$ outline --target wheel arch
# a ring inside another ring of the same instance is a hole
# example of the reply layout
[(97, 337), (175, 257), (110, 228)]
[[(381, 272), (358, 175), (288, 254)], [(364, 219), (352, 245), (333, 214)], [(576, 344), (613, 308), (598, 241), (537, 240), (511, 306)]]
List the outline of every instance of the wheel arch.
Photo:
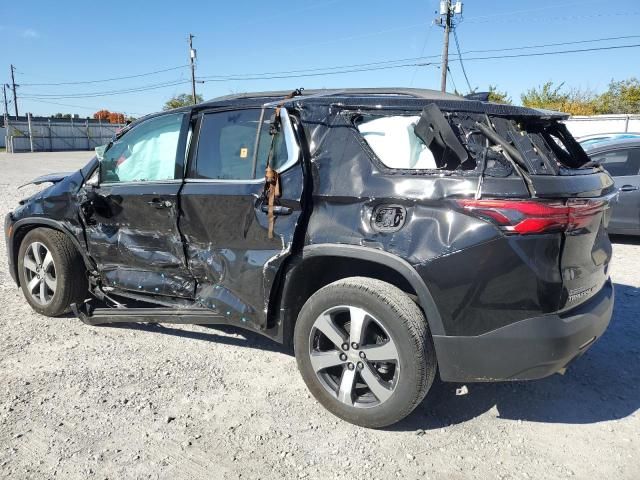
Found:
[(88, 270), (92, 270), (94, 267), (85, 250), (77, 239), (62, 222), (48, 218), (36, 218), (30, 217), (21, 219), (14, 223), (12, 236), (9, 242), (7, 242), (8, 253), (11, 261), (11, 275), (20, 287), (20, 282), (18, 272), (18, 255), (21, 243), (27, 234), (34, 229), (43, 227), (62, 232), (71, 240), (74, 246), (83, 259), (84, 263)]
[(304, 247), (301, 253), (294, 258), (283, 275), (280, 293), (277, 302), (272, 302), (279, 312), (281, 336), (283, 343), (290, 342), (297, 316), (302, 306), (310, 296), (325, 285), (344, 278), (356, 276), (366, 276), (385, 281), (396, 286), (412, 296), (424, 313), (433, 336), (445, 333), (438, 309), (432, 296), (424, 282), (417, 272), (406, 260), (385, 251), (354, 245), (317, 244)]

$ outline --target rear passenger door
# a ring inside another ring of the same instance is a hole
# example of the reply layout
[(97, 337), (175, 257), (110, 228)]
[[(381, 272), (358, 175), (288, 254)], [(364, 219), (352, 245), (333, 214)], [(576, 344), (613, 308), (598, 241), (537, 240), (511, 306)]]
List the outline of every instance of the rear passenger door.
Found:
[(290, 250), (296, 225), (301, 212), (301, 202), (303, 179), (298, 145), (286, 110), (282, 110), (282, 130), (276, 137), (272, 166), (281, 172), (281, 195), (274, 228), (274, 238), (268, 239), (268, 221), (264, 196), (264, 172), (271, 141), (268, 125), (274, 110), (250, 109), (205, 111), (197, 118), (194, 140), (189, 156), (186, 179), (180, 196), (181, 208), (179, 227), (185, 239), (188, 265), (197, 282), (196, 302), (235, 321), (252, 323), (257, 327), (266, 323), (266, 305), (272, 284), (279, 267)]
[(592, 155), (592, 160), (602, 164), (614, 179), (616, 186), (619, 190), (618, 202), (613, 205), (611, 219), (609, 223), (609, 230), (615, 233), (640, 233), (640, 148), (625, 148)]

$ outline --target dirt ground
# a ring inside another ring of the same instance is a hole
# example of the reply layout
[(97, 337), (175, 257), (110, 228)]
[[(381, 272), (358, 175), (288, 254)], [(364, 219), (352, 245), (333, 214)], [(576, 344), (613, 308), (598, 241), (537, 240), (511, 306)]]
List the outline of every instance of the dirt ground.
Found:
[[(616, 290), (615, 314), (608, 332), (565, 374), (529, 383), (468, 384), (468, 395), (455, 396), (456, 385), (443, 385), (431, 392), (413, 414), (395, 427), (379, 431), (362, 429), (336, 419), (310, 397), (296, 369), (295, 359), (278, 345), (259, 336), (228, 328), (134, 325), (88, 327), (73, 318), (47, 318), (34, 314), (9, 276), (3, 254), (0, 260), (0, 303), (3, 312), (0, 324), (0, 476), (8, 478), (114, 479), (133, 478), (169, 479), (242, 478), (317, 478), (376, 479), (401, 478), (552, 479), (568, 477), (598, 479), (640, 479), (640, 239), (615, 238), (612, 274)], [(91, 157), (89, 152), (0, 155), (0, 211), (3, 216), (36, 187), (15, 188), (39, 174), (75, 169)], [(0, 250), (5, 252), (3, 235)]]

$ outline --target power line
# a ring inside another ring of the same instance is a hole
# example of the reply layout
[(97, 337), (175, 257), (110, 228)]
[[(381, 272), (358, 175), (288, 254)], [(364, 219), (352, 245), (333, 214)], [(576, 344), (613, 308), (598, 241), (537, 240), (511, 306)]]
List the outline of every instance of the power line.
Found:
[[(403, 62), (419, 61), (425, 59), (432, 59), (441, 57), (439, 54), (426, 56), (422, 55), (415, 57), (409, 57), (383, 61), (335, 66), (319, 67), (304, 69), (247, 73), (241, 73), (225, 75), (209, 75), (199, 76), (200, 79), (231, 80), (242, 80), (242, 77), (258, 77), (274, 75), (282, 75), (312, 72), (325, 72), (331, 70), (336, 70), (374, 66), (391, 64)], [(503, 51), (509, 51), (525, 49), (542, 48), (604, 41), (640, 38), (640, 35), (628, 35), (626, 36), (606, 37), (602, 38), (552, 43), (495, 49), (469, 50), (462, 53), (465, 55), (479, 53), (487, 53)]]
[[(419, 67), (434, 66), (435, 62), (412, 62), (388, 65), (392, 62), (399, 62), (397, 61), (378, 62), (367, 64), (355, 64), (348, 68), (350, 66), (336, 67), (327, 67), (333, 69), (343, 68), (339, 70), (319, 71), (314, 70), (309, 73), (302, 73), (294, 75), (257, 75), (250, 77), (227, 77), (213, 78), (201, 77), (202, 81), (213, 82), (242, 81), (300, 78), (342, 74), (360, 72), (412, 67)], [(23, 98), (41, 99), (84, 98), (106, 96), (139, 92), (190, 83), (190, 80), (178, 80), (157, 84), (143, 86), (127, 89), (64, 95), (60, 94), (37, 93), (25, 94)], [(467, 57), (465, 61), (477, 61), (495, 59), (532, 57), (541, 56), (621, 49), (640, 47), (640, 44), (630, 44), (588, 48), (563, 50), (547, 52), (532, 52), (517, 54), (474, 57)], [(420, 61), (423, 58), (417, 57)]]
[(134, 75), (96, 80), (76, 81), (67, 82), (47, 83), (23, 83), (22, 86), (55, 86), (70, 85), (91, 84), (115, 81), (127, 79), (138, 78), (157, 74), (180, 69), (188, 67), (190, 65), (182, 65), (178, 66)]
[(144, 86), (120, 90), (116, 90), (97, 92), (90, 92), (75, 94), (62, 94), (40, 93), (32, 93), (23, 95), (24, 98), (84, 98), (105, 96), (129, 93), (133, 93), (156, 89), (183, 84), (190, 83), (190, 80), (176, 80), (174, 81), (166, 82)]
[(467, 58), (466, 61), (485, 60), (491, 59), (514, 58), (529, 57), (550, 55), (563, 54), (576, 53), (611, 50), (630, 48), (640, 47), (640, 44), (632, 44), (630, 45), (620, 45), (604, 47), (597, 47), (582, 49), (578, 49), (547, 52), (535, 52), (523, 54), (489, 56), (481, 57), (475, 57)]
[[(260, 79), (264, 76), (278, 78), (287, 78), (286, 75), (313, 72), (328, 72), (332, 70), (341, 70), (393, 64), (405, 62), (415, 62), (426, 59), (437, 58), (441, 55), (433, 55), (427, 56), (421, 55), (417, 57), (411, 57), (375, 62), (313, 68), (282, 71), (231, 74), (227, 75), (207, 75), (198, 77), (204, 80), (245, 80), (241, 77), (253, 77), (246, 80)], [(481, 53), (487, 53), (541, 48), (616, 40), (640, 38), (640, 35), (627, 35), (551, 43), (493, 49), (469, 50), (462, 53), (463, 55)], [(189, 64), (135, 75), (97, 80), (91, 80), (72, 82), (44, 83), (24, 83), (20, 86), (46, 86), (92, 84), (141, 77), (189, 67)], [(88, 94), (77, 94), (81, 96), (87, 95), (92, 96), (98, 93), (106, 95), (125, 91), (92, 92)], [(60, 94), (40, 94), (34, 93), (30, 95), (50, 96), (67, 96)], [(454, 57), (461, 57), (459, 51)], [(349, 70), (337, 73), (351, 73)], [(148, 87), (142, 87), (139, 92)], [(399, 68), (407, 65), (398, 65)], [(157, 88), (151, 85), (150, 89)], [(418, 67), (423, 65), (415, 65)]]
[[(560, 17), (542, 17), (538, 18), (534, 17), (522, 17), (524, 18), (510, 20), (510, 22), (535, 22), (546, 21), (544, 22), (571, 20), (569, 21), (614, 16), (626, 16), (640, 15), (640, 12), (629, 12), (619, 13), (603, 12), (601, 13), (583, 15), (571, 15)], [(494, 21), (490, 19), (477, 21), (475, 18), (485, 18), (483, 17), (475, 17), (467, 20), (470, 23), (484, 23)], [(553, 8), (558, 8), (554, 4)]]
[[(280, 79), (298, 78), (322, 76), (351, 73), (401, 68), (421, 66), (422, 67), (436, 65), (432, 62), (415, 63), (410, 63), (363, 68), (348, 69), (337, 71), (327, 71), (314, 73), (290, 75), (281, 75), (263, 76), (234, 78), (217, 78), (204, 80), (200, 80), (204, 82), (218, 82), (241, 81), (261, 80)], [(206, 77), (198, 77), (201, 79)]]
[[(36, 103), (48, 104), (62, 106), (75, 108), (87, 110), (91, 110), (95, 112), (100, 110), (105, 107), (92, 107), (76, 105), (56, 102), (52, 102), (47, 100), (39, 100), (30, 99), (31, 102)], [(144, 115), (144, 114), (137, 112), (127, 112), (136, 115)]]
[(583, 5), (586, 3), (597, 3), (601, 0), (596, 0), (588, 1), (580, 0), (582, 1), (577, 1), (561, 4), (554, 3), (553, 5), (528, 9), (511, 11), (478, 16), (468, 17), (467, 20), (472, 21), (476, 21), (480, 19), (515, 15), (523, 13), (529, 13), (537, 11), (547, 10), (552, 9), (557, 11), (557, 10), (565, 7), (579, 5)]
[(461, 68), (468, 87), (470, 93), (473, 90), (469, 81), (460, 51), (460, 47), (458, 38), (455, 28), (453, 31), (456, 48), (458, 55)]
[[(286, 75), (271, 75), (248, 77), (223, 77), (205, 80), (210, 82), (245, 81), (296, 78), (310, 77), (330, 75), (359, 72), (421, 66), (432, 66), (435, 62), (414, 62), (409, 63), (371, 67), (355, 68), (351, 68), (338, 71), (333, 71), (315, 72), (306, 74)], [(640, 47), (640, 44), (632, 44), (630, 45), (619, 45), (603, 47), (597, 47), (581, 49), (566, 50), (546, 52), (535, 52), (519, 54), (476, 57), (467, 58), (466, 61), (471, 61), (495, 59), (528, 57), (576, 53), (611, 50)], [(199, 77), (203, 79), (208, 77)]]

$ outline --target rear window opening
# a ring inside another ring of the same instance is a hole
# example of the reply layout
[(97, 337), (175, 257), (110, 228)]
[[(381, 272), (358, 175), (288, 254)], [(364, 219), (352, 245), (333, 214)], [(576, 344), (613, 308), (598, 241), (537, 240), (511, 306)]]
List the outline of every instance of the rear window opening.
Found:
[(434, 104), (430, 104), (418, 115), (402, 114), (359, 113), (353, 117), (353, 123), (364, 141), (382, 164), (389, 169), (437, 171), (444, 172), (476, 170), (490, 176), (508, 176), (519, 170), (524, 173), (543, 175), (559, 175), (561, 170), (579, 168), (589, 162), (587, 155), (561, 122), (540, 117), (512, 118), (465, 112), (443, 112)]

